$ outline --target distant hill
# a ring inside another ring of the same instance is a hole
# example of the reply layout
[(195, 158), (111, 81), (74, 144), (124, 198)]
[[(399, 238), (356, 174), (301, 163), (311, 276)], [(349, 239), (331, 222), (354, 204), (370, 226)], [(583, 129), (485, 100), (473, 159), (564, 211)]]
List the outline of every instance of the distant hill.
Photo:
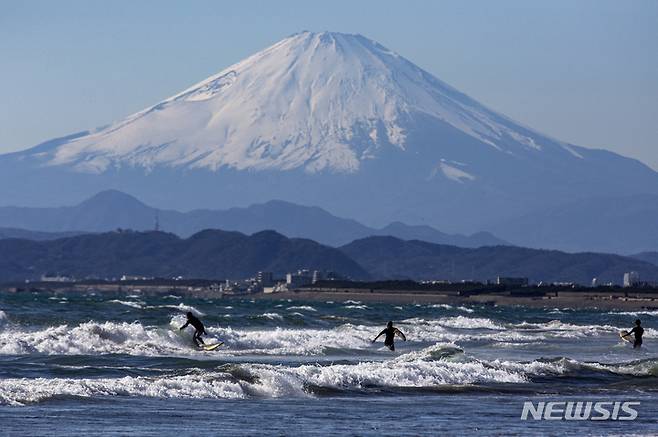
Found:
[(163, 277), (181, 276), (185, 277), (215, 279), (249, 278), (259, 271), (271, 271), (279, 274), (304, 268), (333, 271), (349, 277), (365, 279), (369, 278), (368, 273), (355, 262), (340, 251), (305, 239), (291, 239), (272, 231), (260, 232), (250, 236), (235, 232), (209, 230), (198, 233), (184, 240), (173, 234), (161, 232), (116, 232), (83, 235), (50, 241), (36, 241), (20, 239), (0, 239), (0, 281), (35, 279), (46, 273), (56, 273), (81, 278), (94, 277), (98, 278), (119, 277), (124, 274)]
[(528, 247), (556, 249), (568, 251), (580, 251), (584, 250), (624, 254), (630, 254), (658, 249), (658, 195), (647, 194), (618, 197), (604, 197), (585, 199), (555, 207), (547, 208), (487, 227), (487, 229), (515, 245)]
[(653, 281), (658, 280), (658, 266), (643, 261), (617, 255), (590, 253), (579, 253), (573, 254), (552, 250), (542, 250), (503, 246), (477, 248), (473, 249), (427, 243), (420, 241), (405, 241), (391, 237), (371, 237), (358, 240), (340, 248), (345, 253), (370, 272), (372, 277), (379, 279), (411, 279), (420, 280), (437, 279), (458, 280), (465, 279), (482, 280), (493, 279), (499, 276), (510, 276), (527, 277), (532, 281), (559, 281), (589, 284), (594, 276), (602, 282), (622, 283), (623, 273), (630, 271), (638, 271), (643, 279)]
[(222, 279), (238, 279), (252, 276), (258, 271), (271, 271), (279, 275), (303, 268), (334, 271), (353, 279), (412, 279), (417, 280), (440, 279), (455, 280), (470, 279), (484, 281), (501, 276), (526, 276), (532, 281), (561, 281), (588, 284), (594, 276), (602, 282), (621, 283), (624, 272), (637, 271), (643, 280), (658, 281), (658, 266), (638, 259), (608, 254), (586, 253), (571, 254), (558, 251), (541, 250), (504, 246), (469, 248), (434, 244), (416, 240), (406, 241), (392, 237), (380, 236), (359, 239), (338, 249), (332, 248), (307, 239), (288, 238), (273, 231), (262, 231), (249, 236), (236, 232), (206, 230), (183, 239), (171, 233), (123, 231), (82, 235), (47, 241), (37, 241), (22, 239), (0, 239), (0, 281), (38, 279), (42, 274), (55, 273), (81, 278), (98, 278), (119, 277), (124, 274), (163, 277), (183, 276), (189, 278)]
[(658, 252), (644, 252), (632, 255), (631, 256), (632, 258), (644, 261), (658, 266)]
[(161, 229), (185, 237), (205, 229), (218, 229), (242, 232), (248, 234), (270, 229), (291, 237), (307, 238), (335, 247), (346, 244), (356, 239), (374, 235), (391, 235), (403, 239), (420, 239), (434, 243), (449, 244), (465, 247), (474, 247), (507, 243), (487, 233), (479, 233), (471, 236), (446, 234), (428, 226), (411, 226), (397, 222), (382, 229), (373, 229), (354, 220), (337, 217), (320, 208), (304, 206), (282, 201), (272, 201), (243, 208), (233, 208), (225, 210), (196, 210), (185, 213), (169, 210), (159, 210), (146, 205), (134, 197), (116, 190), (106, 190), (75, 206), (50, 208), (0, 207), (0, 226), (51, 232), (80, 231), (93, 232), (107, 232), (118, 228), (145, 231), (154, 229), (157, 216)]
[(468, 236), (460, 234), (447, 234), (425, 225), (409, 225), (399, 222), (395, 222), (379, 230), (372, 230), (370, 236), (392, 236), (404, 240), (419, 240), (437, 244), (441, 244), (472, 248), (485, 246), (508, 245), (506, 241), (500, 239), (488, 232), (479, 232)]
[(36, 241), (51, 240), (68, 237), (84, 234), (86, 232), (77, 232), (73, 231), (67, 232), (50, 232), (34, 231), (16, 228), (4, 228), (0, 227), (0, 239), (14, 238), (34, 240)]

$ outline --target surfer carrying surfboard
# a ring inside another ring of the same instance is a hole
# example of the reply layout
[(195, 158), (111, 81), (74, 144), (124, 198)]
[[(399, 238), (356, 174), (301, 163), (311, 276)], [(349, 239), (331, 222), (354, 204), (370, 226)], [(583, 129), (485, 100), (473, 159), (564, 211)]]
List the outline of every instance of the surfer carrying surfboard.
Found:
[(205, 328), (200, 319), (195, 316), (192, 312), (187, 312), (186, 317), (187, 315), (187, 322), (179, 329), (181, 330), (185, 329), (188, 325), (192, 325), (195, 329), (195, 332), (193, 336), (193, 340), (196, 346), (200, 348), (200, 344), (205, 344), (201, 336), (203, 334), (207, 334)]
[(394, 340), (395, 335), (400, 336), (406, 342), (406, 336), (397, 328), (393, 327), (393, 322), (389, 321), (386, 328), (381, 332), (378, 335), (371, 343), (375, 343), (380, 336), (385, 335), (385, 340), (384, 344), (392, 351), (395, 351)]
[(644, 330), (641, 326), (641, 322), (638, 318), (635, 322), (636, 326), (632, 328), (633, 329), (624, 335), (622, 335), (622, 338), (625, 338), (631, 336), (629, 335), (634, 335), (634, 343), (632, 347), (637, 348), (641, 347), (642, 343), (642, 338), (644, 331)]

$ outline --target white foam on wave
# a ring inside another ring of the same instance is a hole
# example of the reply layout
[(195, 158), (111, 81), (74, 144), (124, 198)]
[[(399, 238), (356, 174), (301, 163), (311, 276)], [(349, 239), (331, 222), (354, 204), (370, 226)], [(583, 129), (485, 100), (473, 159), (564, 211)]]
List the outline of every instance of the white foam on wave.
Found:
[[(546, 323), (525, 323), (514, 325), (514, 327), (521, 328), (533, 327), (540, 330), (551, 331), (551, 335), (555, 337), (573, 338), (576, 337), (601, 336), (615, 336), (622, 330), (628, 330), (632, 327), (628, 326), (624, 327), (608, 325), (579, 325), (563, 322), (559, 320), (553, 320)], [(645, 327), (645, 335), (651, 337), (658, 336), (658, 330)]]
[(453, 309), (453, 306), (448, 304), (431, 304), (433, 305), (428, 305), (428, 308), (439, 309), (444, 309), (449, 310)]
[(439, 323), (447, 327), (454, 328), (477, 329), (504, 330), (506, 329), (506, 327), (487, 318), (468, 317), (462, 316), (443, 318), (439, 320)]
[(378, 333), (377, 328), (346, 324), (330, 330), (312, 329), (287, 329), (283, 328), (267, 329), (244, 329), (221, 328), (217, 329), (217, 336), (225, 341), (230, 347), (231, 353), (238, 354), (303, 355), (321, 355), (326, 348), (345, 349), (365, 349), (371, 346), (370, 340)]
[(548, 361), (537, 360), (529, 362), (521, 362), (501, 360), (494, 360), (487, 363), (494, 367), (508, 370), (514, 372), (522, 373), (528, 376), (538, 376), (561, 375), (569, 371), (578, 367), (578, 361), (562, 358), (560, 360)]
[(512, 342), (500, 341), (493, 344), (492, 346), (498, 348), (503, 348), (503, 349), (507, 348), (516, 350), (520, 348), (528, 347), (533, 346), (537, 346), (543, 343), (539, 341), (533, 342), (534, 341), (518, 342)]
[(140, 309), (144, 308), (145, 302), (141, 301), (134, 302), (130, 301), (124, 301), (116, 299), (114, 299), (107, 302), (111, 303), (115, 303), (127, 306), (134, 308)]
[[(501, 341), (524, 339), (576, 338), (615, 335), (624, 328), (610, 325), (579, 325), (565, 322), (556, 319), (545, 322), (532, 323), (528, 322), (515, 323), (515, 324), (498, 322), (487, 318), (459, 316), (441, 318), (434, 320), (427, 320), (420, 318), (413, 318), (402, 321), (410, 325), (440, 326), (463, 330), (484, 330), (505, 331), (504, 337), (484, 334), (480, 337), (495, 340), (499, 337)], [(645, 328), (645, 332), (649, 335), (653, 335), (658, 332), (650, 328)]]
[(300, 306), (291, 306), (287, 308), (287, 310), (292, 311), (299, 310), (297, 311), (302, 311), (317, 312), (317, 311), (314, 307), (307, 305), (304, 305)]
[[(369, 361), (347, 364), (285, 366), (268, 364), (245, 364), (212, 370), (190, 369), (187, 375), (174, 374), (154, 377), (90, 378), (32, 378), (0, 378), (0, 404), (21, 405), (42, 401), (57, 396), (141, 396), (167, 398), (214, 398), (234, 399), (254, 397), (307, 397), (316, 389), (355, 390), (366, 388), (420, 388), (437, 389), (445, 386), (483, 384), (508, 384), (529, 383), (534, 376), (558, 376), (585, 369), (589, 369), (642, 376), (657, 376), (658, 364), (655, 359), (619, 364), (584, 363), (566, 358), (525, 362), (498, 360), (487, 361), (469, 358), (452, 343), (438, 343), (428, 347), (400, 355), (385, 361)], [(265, 339), (262, 331), (249, 336), (242, 332), (235, 332), (235, 340), (244, 344), (250, 340), (256, 348), (263, 346), (257, 342), (272, 342), (273, 338)], [(317, 332), (309, 332), (309, 338), (295, 338), (298, 332), (279, 330), (271, 335), (277, 340), (309, 342)], [(366, 342), (371, 333), (363, 327), (345, 326), (344, 330), (353, 329), (362, 330), (362, 341)], [(282, 349), (289, 349), (291, 344), (282, 344)]]
[(366, 387), (425, 387), (432, 388), (448, 385), (455, 385), (485, 383), (528, 383), (528, 377), (521, 371), (517, 371), (498, 366), (492, 366), (485, 362), (461, 359), (460, 350), (450, 343), (439, 343), (423, 349), (400, 355), (390, 360), (371, 362), (361, 362), (353, 364), (334, 364), (326, 366), (314, 365), (303, 365), (295, 367), (274, 366), (265, 364), (250, 364), (243, 366), (257, 377), (262, 378), (263, 373), (269, 374), (271, 378), (276, 379), (286, 374), (287, 386), (314, 387), (341, 389), (358, 389)]
[(152, 378), (148, 377), (133, 377), (84, 379), (62, 378), (6, 379), (0, 380), (0, 404), (19, 405), (29, 404), (45, 400), (57, 396), (76, 396), (81, 397), (104, 396), (139, 396), (169, 398), (226, 398), (231, 399), (247, 397), (240, 384), (223, 379), (213, 378), (213, 375), (200, 375), (198, 376), (173, 376)]
[[(190, 334), (178, 330), (184, 322), (183, 316), (175, 316), (168, 327), (145, 326), (140, 323), (95, 322), (93, 321), (82, 323), (76, 326), (62, 325), (38, 329), (24, 330), (17, 326), (0, 331), (0, 355), (22, 355), (36, 353), (52, 355), (77, 355), (122, 354), (152, 356), (191, 355), (198, 356), (204, 353), (193, 348)], [(214, 338), (211, 331), (209, 339)]]
[(528, 331), (537, 330), (535, 331), (550, 332), (551, 337), (568, 338), (577, 338), (615, 334), (619, 332), (622, 328), (609, 325), (579, 325), (563, 322), (559, 320), (552, 320), (548, 322), (538, 323), (532, 323), (524, 322), (512, 325), (514, 328)]
[[(5, 313), (0, 313), (0, 354), (15, 354), (19, 355), (35, 353), (68, 355), (75, 354), (108, 354), (113, 353), (152, 356), (198, 356), (199, 352), (192, 347), (190, 333), (177, 330), (185, 321), (182, 311), (173, 317), (169, 326), (149, 326), (138, 323), (97, 322), (91, 321), (74, 326), (64, 325), (36, 328), (7, 324)], [(407, 319), (397, 324), (407, 337), (408, 342), (400, 344), (403, 350), (416, 347), (420, 344), (431, 344), (441, 342), (464, 345), (469, 342), (486, 343), (504, 348), (551, 343), (553, 339), (568, 338), (597, 337), (616, 338), (620, 328), (606, 325), (575, 325), (555, 320), (543, 323), (504, 324), (482, 317), (459, 316), (425, 320), (421, 318)], [(331, 328), (269, 327), (242, 327), (234, 329), (226, 326), (206, 326), (209, 337), (224, 341), (226, 345), (216, 354), (233, 355), (285, 355), (308, 356), (335, 353), (332, 349), (359, 350), (371, 354), (376, 352), (381, 344), (372, 347), (371, 339), (380, 332), (383, 326), (362, 325), (346, 323)], [(268, 312), (255, 317), (274, 321), (274, 326), (285, 319), (280, 313)], [(308, 313), (294, 312), (285, 315), (303, 318), (309, 317)], [(349, 320), (329, 315), (321, 318), (345, 322)], [(646, 328), (646, 337), (655, 336), (655, 330)]]
[[(145, 326), (140, 323), (95, 322), (91, 321), (74, 326), (62, 325), (27, 330), (17, 326), (0, 330), (0, 354), (9, 355), (22, 355), (36, 353), (55, 355), (70, 355), (123, 354), (153, 356), (198, 356), (205, 352), (195, 350), (191, 343), (191, 335), (178, 329), (185, 321), (183, 315), (175, 315), (168, 326)], [(225, 341), (226, 347), (216, 353), (239, 355), (243, 354), (282, 355), (310, 355), (321, 354), (327, 348), (366, 349), (370, 347), (370, 340), (379, 330), (374, 327), (343, 325), (330, 330), (314, 329), (284, 329), (280, 328), (252, 329), (233, 329), (229, 327), (221, 327), (205, 326), (210, 338)], [(275, 313), (267, 314), (263, 316), (278, 320), (281, 316)]]
[(420, 318), (407, 319), (401, 322), (398, 327), (406, 334), (407, 338), (422, 342), (449, 342), (484, 341), (499, 342), (503, 341), (530, 342), (548, 338), (541, 333), (534, 334), (508, 330), (488, 319), (459, 317), (454, 317), (428, 320)]
[(414, 324), (418, 323), (425, 324), (434, 324), (450, 328), (465, 329), (478, 329), (501, 330), (507, 329), (506, 327), (487, 318), (467, 317), (461, 315), (454, 317), (445, 317), (428, 321), (424, 319), (416, 318), (409, 319), (402, 321), (405, 323)]
[(608, 372), (620, 375), (631, 375), (640, 377), (653, 376), (658, 376), (658, 361), (654, 358), (644, 360), (625, 363), (611, 363), (583, 362), (573, 359), (563, 357), (555, 360), (537, 360), (529, 362), (521, 362), (498, 360), (490, 361), (489, 365), (510, 370), (516, 372), (522, 372), (529, 376), (539, 376), (562, 375), (584, 369)]
[(598, 370), (602, 370), (625, 375), (658, 377), (658, 360), (654, 357), (650, 359), (628, 363), (614, 364), (592, 363), (587, 363), (586, 366)]
[(472, 313), (476, 310), (463, 306), (454, 307), (454, 306), (447, 304), (431, 304), (433, 305), (428, 305), (428, 308), (439, 309), (451, 310), (455, 309), (468, 313)]
[(283, 320), (283, 316), (275, 312), (267, 312), (269, 313), (264, 313), (256, 317), (261, 317), (266, 318), (272, 320)]
[(76, 379), (72, 378), (12, 378), (0, 380), (0, 404), (21, 405), (38, 402), (57, 396), (77, 396), (84, 397), (107, 396), (139, 396), (169, 398), (226, 398), (231, 399), (253, 397), (308, 397), (315, 387), (343, 390), (360, 389), (366, 387), (395, 387), (432, 388), (444, 385), (504, 382), (513, 383), (528, 382), (523, 373), (507, 369), (493, 367), (478, 361), (457, 361), (432, 358), (446, 348), (451, 354), (454, 347), (450, 345), (436, 345), (423, 350), (399, 356), (391, 360), (380, 362), (363, 362), (354, 364), (304, 365), (294, 367), (266, 364), (245, 364), (239, 366), (242, 377), (238, 378), (226, 371), (204, 371), (193, 369), (189, 375), (168, 375), (155, 377), (87, 378)]
[(8, 322), (8, 319), (6, 314), (4, 311), (0, 310), (0, 328)]
[(613, 315), (620, 315), (633, 316), (635, 317), (643, 315), (648, 316), (653, 316), (658, 317), (658, 310), (641, 310), (639, 311), (618, 311), (608, 312), (608, 314)]
[(369, 307), (365, 305), (351, 304), (353, 305), (347, 305), (343, 306), (343, 308), (348, 309), (352, 309), (365, 310), (369, 309)]
[(448, 385), (456, 385), (486, 383), (523, 383), (528, 381), (524, 375), (503, 369), (497, 369), (486, 365), (480, 362), (455, 362), (443, 360), (435, 361), (420, 359), (412, 359), (402, 356), (397, 359), (381, 362), (363, 362), (356, 364), (341, 364), (326, 366), (303, 365), (295, 368), (285, 368), (284, 371), (301, 379), (304, 383), (325, 388), (346, 389), (356, 389), (366, 387), (399, 387), (432, 388)]

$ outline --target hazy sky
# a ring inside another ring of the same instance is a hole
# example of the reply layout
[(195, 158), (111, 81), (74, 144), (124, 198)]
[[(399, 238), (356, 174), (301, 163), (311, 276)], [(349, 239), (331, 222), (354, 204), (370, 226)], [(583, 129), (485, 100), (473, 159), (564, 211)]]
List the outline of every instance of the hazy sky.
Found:
[(518, 121), (557, 138), (583, 146), (606, 148), (641, 160), (658, 170), (658, 1), (572, 1), (319, 1), (54, 1), (0, 0), (0, 153), (23, 149), (52, 138), (103, 125), (145, 108), (291, 34), (303, 30), (360, 33), (392, 49), (470, 96)]

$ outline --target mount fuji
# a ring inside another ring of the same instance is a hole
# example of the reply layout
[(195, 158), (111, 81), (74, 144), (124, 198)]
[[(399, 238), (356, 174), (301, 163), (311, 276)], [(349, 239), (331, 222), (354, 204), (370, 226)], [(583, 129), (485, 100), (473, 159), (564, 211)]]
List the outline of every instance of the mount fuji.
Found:
[(451, 232), (473, 232), (502, 221), (551, 207), (595, 197), (658, 194), (658, 174), (638, 161), (606, 151), (590, 149), (562, 142), (528, 128), (486, 107), (383, 46), (360, 35), (303, 32), (291, 36), (193, 86), (142, 111), (105, 127), (49, 141), (27, 150), (0, 156), (0, 203), (44, 206), (70, 204), (109, 188), (130, 192), (157, 207), (182, 209), (244, 206), (276, 199), (321, 207), (376, 227), (395, 221), (432, 225)]

